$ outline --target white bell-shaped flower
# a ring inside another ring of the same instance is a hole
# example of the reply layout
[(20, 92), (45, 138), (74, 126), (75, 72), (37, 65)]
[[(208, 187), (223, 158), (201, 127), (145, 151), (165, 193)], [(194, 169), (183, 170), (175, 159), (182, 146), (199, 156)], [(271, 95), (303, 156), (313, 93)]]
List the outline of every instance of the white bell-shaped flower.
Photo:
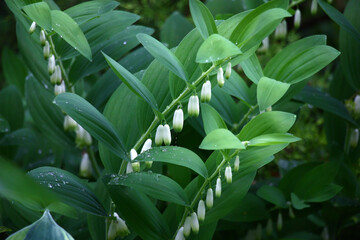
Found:
[(45, 41), (45, 44), (43, 48), (43, 55), (46, 60), (50, 55), (50, 46), (48, 41)]
[(226, 67), (225, 76), (226, 79), (229, 79), (231, 75), (232, 67), (231, 62), (229, 62)]
[(29, 33), (31, 34), (36, 30), (36, 26), (37, 26), (36, 22), (33, 21), (31, 25), (30, 24)]
[(311, 14), (314, 15), (317, 13), (318, 5), (317, 0), (313, 0), (311, 4)]
[(194, 211), (191, 215), (191, 227), (193, 232), (197, 234), (199, 231), (199, 223), (197, 215)]
[(127, 164), (126, 170), (126, 174), (128, 174), (133, 172), (132, 164), (129, 162)]
[(185, 220), (183, 233), (185, 237), (188, 237), (190, 235), (191, 231), (191, 216), (187, 216)]
[(64, 81), (62, 81), (60, 85), (55, 85), (54, 88), (54, 92), (55, 96), (59, 95), (59, 94), (67, 92), (66, 91), (66, 89)]
[[(152, 148), (152, 141), (151, 139), (147, 139), (144, 144), (141, 150), (141, 154), (142, 153)], [(151, 168), (153, 163), (153, 161), (146, 161), (145, 164), (146, 168)]]
[(131, 149), (130, 154), (130, 158), (132, 162), (131, 163), (132, 168), (134, 172), (140, 172), (140, 162), (136, 161), (133, 161), (137, 156), (138, 155), (135, 149)]
[(207, 208), (211, 209), (213, 206), (213, 192), (212, 188), (209, 188), (207, 191), (206, 200), (206, 204)]
[(283, 220), (281, 212), (278, 213), (277, 224), (277, 230), (280, 231), (282, 230), (283, 224)]
[(67, 114), (64, 118), (64, 130), (67, 131), (75, 130), (77, 129), (77, 125), (78, 125), (76, 121), (69, 116)]
[(113, 240), (117, 237), (124, 237), (130, 234), (130, 232), (127, 226), (125, 221), (121, 218), (119, 217), (117, 213), (114, 213), (114, 218), (115, 216), (116, 220), (112, 220), (109, 227), (108, 234), (108, 240)]
[(240, 163), (240, 160), (239, 155), (237, 155), (234, 162), (234, 172), (238, 172)]
[(231, 166), (227, 166), (225, 169), (225, 178), (227, 183), (232, 183), (232, 171)]
[(80, 166), (79, 174), (81, 177), (90, 178), (92, 174), (92, 168), (88, 153), (84, 152), (81, 159)]
[(201, 93), (201, 102), (210, 102), (211, 98), (211, 83), (208, 79), (202, 86)]
[(359, 129), (352, 129), (350, 135), (350, 145), (353, 149), (354, 148), (358, 145), (359, 135)]
[(46, 41), (46, 39), (45, 30), (41, 30), (40, 32), (40, 36), (39, 39), (40, 37), (40, 42), (42, 46), (44, 46)]
[(184, 233), (183, 234), (184, 230), (184, 227), (181, 227), (178, 231), (176, 235), (175, 240), (185, 240)]
[(55, 70), (55, 56), (53, 54), (49, 57), (48, 64), (48, 72), (49, 74), (53, 74)]
[(294, 26), (296, 29), (300, 27), (301, 21), (301, 11), (298, 9), (296, 9), (294, 16)]
[(173, 128), (175, 132), (181, 132), (183, 128), (184, 116), (183, 111), (182, 109), (179, 109), (175, 110), (173, 118)]
[(164, 126), (160, 124), (157, 128), (155, 136), (155, 143), (157, 146), (161, 146), (163, 142), (164, 128)]
[(221, 181), (221, 178), (219, 177), (218, 176), (216, 183), (215, 191), (215, 195), (218, 199), (221, 195), (222, 189)]
[(224, 73), (222, 68), (221, 66), (218, 70), (217, 75), (217, 80), (219, 87), (223, 87), (224, 83), (225, 83), (224, 78)]
[(199, 115), (200, 110), (199, 105), (199, 99), (197, 95), (194, 95), (189, 98), (188, 107), (188, 113), (190, 117), (198, 117)]
[(163, 141), (166, 146), (169, 146), (171, 143), (171, 133), (170, 128), (168, 124), (165, 124), (163, 130)]
[(205, 204), (203, 200), (200, 200), (198, 204), (197, 212), (198, 218), (199, 221), (202, 222), (205, 220), (205, 215), (206, 211)]

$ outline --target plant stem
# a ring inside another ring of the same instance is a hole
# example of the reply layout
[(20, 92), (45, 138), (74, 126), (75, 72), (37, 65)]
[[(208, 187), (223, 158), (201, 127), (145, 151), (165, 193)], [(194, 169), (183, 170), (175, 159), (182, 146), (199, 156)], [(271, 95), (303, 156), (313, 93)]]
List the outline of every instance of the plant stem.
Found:
[(291, 3), (288, 8), (288, 9), (293, 7), (305, 1), (306, 0), (298, 0), (291, 2)]
[(100, 169), (97, 163), (94, 152), (91, 147), (87, 147), (87, 151), (89, 154), (90, 161), (94, 170), (96, 179), (100, 177), (101, 174)]
[(239, 123), (233, 125), (233, 129), (231, 129), (235, 132), (237, 131), (239, 127), (241, 127), (243, 123), (247, 120), (250, 114), (257, 108), (258, 104), (257, 104), (253, 106), (250, 106), (249, 110), (248, 111), (243, 117), (240, 121)]

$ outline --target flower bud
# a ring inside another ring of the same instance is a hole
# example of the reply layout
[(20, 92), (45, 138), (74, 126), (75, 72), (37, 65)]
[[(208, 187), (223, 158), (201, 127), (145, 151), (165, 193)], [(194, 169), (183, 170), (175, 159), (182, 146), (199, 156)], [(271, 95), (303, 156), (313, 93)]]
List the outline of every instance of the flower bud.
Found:
[(55, 67), (55, 70), (53, 74), (52, 74), (50, 78), (50, 82), (53, 84), (60, 84), (62, 80), (61, 74), (61, 70), (59, 66), (57, 64)]
[(66, 89), (64, 81), (62, 81), (60, 85), (55, 85), (54, 88), (54, 92), (55, 96), (59, 95), (59, 94), (67, 92), (66, 91)]
[(267, 112), (268, 112), (272, 111), (272, 107), (270, 106), (264, 110)]
[(354, 148), (358, 145), (359, 134), (359, 130), (357, 129), (351, 129), (350, 138), (350, 145), (353, 149)]
[(90, 146), (92, 143), (92, 139), (90, 134), (83, 128), (79, 125), (78, 124), (76, 131), (76, 140), (75, 140), (78, 146), (82, 147), (85, 146)]
[(202, 87), (201, 94), (201, 102), (210, 102), (211, 98), (211, 83), (208, 79), (203, 85)]
[(232, 173), (231, 166), (227, 166), (225, 169), (225, 178), (227, 183), (232, 183)]
[(75, 130), (77, 129), (77, 125), (78, 125), (76, 121), (69, 116), (67, 114), (64, 119), (64, 130), (66, 131), (70, 131)]
[(203, 200), (200, 200), (198, 204), (197, 212), (198, 218), (199, 221), (202, 222), (205, 220), (205, 212), (206, 214), (205, 204)]
[(266, 38), (262, 40), (262, 47), (257, 50), (258, 52), (263, 53), (267, 52), (269, 48), (269, 37), (266, 37)]
[(133, 161), (137, 156), (138, 155), (135, 149), (131, 149), (130, 154), (130, 158), (132, 162), (131, 163), (132, 168), (134, 172), (140, 172), (140, 162), (136, 161)]
[(165, 145), (168, 146), (171, 144), (171, 135), (170, 128), (168, 124), (165, 124), (163, 128), (163, 140)]
[(240, 160), (239, 155), (237, 155), (234, 162), (234, 172), (238, 172), (240, 163)]
[(269, 218), (267, 222), (266, 228), (266, 232), (267, 236), (271, 236), (273, 232), (273, 224), (271, 218)]
[(124, 237), (130, 234), (130, 232), (127, 226), (125, 221), (119, 217), (117, 213), (114, 213), (114, 218), (115, 216), (116, 220), (112, 220), (109, 227), (108, 236), (108, 240), (113, 240), (117, 237)]
[(225, 82), (224, 83), (224, 78), (223, 73), (224, 75), (223, 70), (221, 66), (218, 70), (217, 75), (217, 80), (219, 87), (223, 87), (223, 86)]
[(328, 228), (325, 226), (323, 229), (322, 233), (321, 231), (321, 236), (323, 240), (329, 240), (330, 238)]
[(357, 116), (359, 116), (360, 114), (360, 95), (356, 95), (356, 97), (354, 99), (354, 111)]
[(197, 215), (194, 211), (191, 215), (191, 227), (193, 232), (197, 234), (199, 231), (199, 223)]
[(141, 150), (141, 154), (142, 153), (152, 148), (151, 144), (152, 146), (152, 141), (150, 138), (146, 140)]
[(53, 74), (55, 70), (55, 57), (56, 56), (52, 55), (49, 57), (48, 64), (48, 72), (49, 74)]
[(176, 235), (175, 240), (185, 240), (184, 233), (183, 234), (184, 230), (184, 227), (181, 227), (178, 231)]
[(206, 199), (206, 204), (207, 208), (211, 209), (213, 206), (213, 192), (212, 188), (209, 188), (207, 192)]
[(157, 128), (155, 138), (155, 144), (159, 146), (161, 146), (163, 142), (163, 138), (164, 126), (160, 124)]
[(191, 217), (189, 216), (187, 216), (185, 220), (184, 226), (184, 230), (183, 233), (185, 237), (188, 237), (190, 235), (191, 231)]
[(293, 219), (295, 218), (295, 215), (291, 206), (289, 206), (289, 217)]
[(259, 223), (258, 222), (255, 232), (255, 239), (257, 240), (261, 240), (262, 236), (262, 225)]
[(183, 122), (184, 120), (183, 111), (182, 109), (179, 109), (175, 110), (173, 118), (173, 128), (175, 132), (181, 132), (181, 131), (183, 128)]
[(90, 178), (92, 174), (92, 168), (91, 163), (89, 159), (88, 153), (84, 152), (82, 155), (82, 159), (81, 159), (79, 175), (82, 177), (86, 178)]
[(314, 15), (317, 13), (318, 5), (317, 4), (317, 0), (313, 0), (311, 4), (311, 14)]
[(294, 16), (294, 25), (295, 29), (299, 28), (300, 27), (301, 19), (301, 11), (298, 9), (296, 9)]
[(37, 26), (36, 22), (33, 21), (31, 25), (30, 24), (29, 33), (31, 34), (36, 30), (36, 26)]
[(229, 62), (226, 67), (225, 76), (226, 79), (229, 79), (231, 75), (232, 67), (231, 62)]
[(46, 31), (42, 30), (40, 32), (40, 42), (42, 46), (44, 46), (46, 42), (46, 37), (45, 32)]
[(199, 115), (199, 100), (197, 95), (193, 95), (195, 96), (191, 96), (188, 103), (188, 113), (190, 117), (198, 117)]
[(277, 27), (275, 31), (275, 39), (284, 39), (286, 37), (287, 31), (287, 23), (284, 19)]
[(127, 163), (126, 174), (134, 172), (133, 171), (132, 164), (129, 162)]
[(283, 220), (281, 212), (279, 212), (277, 220), (277, 230), (280, 231), (282, 230), (283, 224)]
[(218, 199), (221, 195), (221, 186), (222, 188), (221, 183), (221, 179), (222, 178), (218, 177), (216, 182), (215, 195)]
[(43, 48), (43, 54), (45, 59), (47, 59), (50, 55), (50, 46), (48, 41), (45, 41), (45, 44)]

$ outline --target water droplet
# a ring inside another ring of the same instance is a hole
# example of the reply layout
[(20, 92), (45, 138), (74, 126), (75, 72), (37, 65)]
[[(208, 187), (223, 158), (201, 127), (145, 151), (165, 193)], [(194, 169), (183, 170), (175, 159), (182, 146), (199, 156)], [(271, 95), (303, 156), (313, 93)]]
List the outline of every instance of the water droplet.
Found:
[(40, 149), (38, 149), (38, 153), (39, 155), (42, 154), (42, 150)]
[(125, 45), (128, 43), (125, 41), (122, 43)]

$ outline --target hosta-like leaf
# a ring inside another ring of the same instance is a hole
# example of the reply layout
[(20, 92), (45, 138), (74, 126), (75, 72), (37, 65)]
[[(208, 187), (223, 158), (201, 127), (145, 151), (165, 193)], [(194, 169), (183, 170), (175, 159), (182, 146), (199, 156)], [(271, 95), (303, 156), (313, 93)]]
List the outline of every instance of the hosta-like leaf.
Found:
[(260, 111), (264, 110), (269, 107), (276, 103), (286, 92), (290, 86), (290, 84), (284, 83), (270, 78), (264, 77), (263, 77), (259, 80), (257, 88), (257, 99), (259, 106)]
[(225, 123), (219, 114), (214, 108), (207, 104), (201, 104), (201, 110), (204, 128), (204, 129), (207, 135), (208, 134), (214, 130), (219, 128), (223, 128), (226, 129), (227, 127)]
[(138, 173), (132, 173), (123, 175), (119, 175), (115, 176), (111, 175), (108, 181), (108, 185), (120, 185), (130, 187), (136, 190), (148, 195), (153, 198), (161, 200), (175, 203), (180, 205), (187, 206), (188, 204), (188, 200), (186, 195), (183, 189), (175, 181), (170, 178), (160, 174), (149, 172), (140, 172)]
[(42, 239), (65, 240), (75, 240), (72, 236), (56, 223), (47, 209), (41, 218), (32, 224), (22, 229), (8, 237), (7, 240), (32, 240)]
[(52, 29), (51, 15), (49, 5), (45, 2), (37, 2), (39, 3), (35, 3), (24, 6), (23, 9), (27, 15), (41, 27), (48, 31), (51, 31)]
[(84, 99), (77, 95), (72, 93), (64, 93), (59, 95), (55, 98), (54, 103), (58, 106), (70, 116), (79, 124), (85, 129), (94, 137), (101, 142), (106, 146), (113, 152), (120, 157), (124, 159), (128, 159), (124, 145), (122, 140), (110, 122), (94, 107)]
[(232, 133), (229, 130), (225, 129), (216, 129), (207, 134), (206, 136), (203, 140), (199, 147), (201, 149), (211, 150), (232, 149), (245, 149), (245, 147), (243, 143)]
[(53, 30), (60, 35), (61, 39), (62, 38), (76, 50), (90, 61), (92, 60), (92, 55), (90, 47), (88, 42), (82, 31), (76, 22), (67, 14), (61, 11), (57, 10), (52, 10), (51, 12), (52, 26)]
[(194, 171), (205, 178), (208, 176), (207, 170), (201, 158), (191, 151), (185, 148), (172, 146), (167, 147), (155, 147), (139, 155), (135, 160), (143, 162), (146, 161), (150, 161), (168, 163), (186, 167)]
[(260, 197), (269, 202), (272, 203), (277, 206), (282, 208), (286, 208), (287, 206), (285, 197), (281, 190), (276, 187), (267, 185), (263, 185), (260, 189), (257, 190), (256, 194)]
[(304, 201), (300, 200), (295, 193), (291, 193), (291, 200), (292, 206), (296, 209), (300, 210), (306, 208), (311, 206), (309, 205), (304, 203)]
[(189, 3), (190, 10), (192, 18), (197, 28), (204, 39), (208, 38), (211, 34), (217, 33), (217, 29), (212, 15), (208, 8), (200, 1), (198, 0), (190, 0)]
[(91, 214), (102, 216), (106, 216), (106, 212), (100, 202), (90, 188), (83, 183), (81, 179), (70, 173), (64, 170), (58, 168), (50, 167), (41, 167), (30, 171), (28, 174), (30, 176), (37, 182), (51, 190), (54, 193), (65, 203), (76, 208), (87, 212)]
[(183, 80), (188, 81), (188, 77), (183, 65), (182, 64), (176, 56), (167, 48), (161, 43), (154, 38), (148, 35), (144, 34), (138, 34), (137, 37), (140, 42), (145, 48), (145, 49), (149, 51), (151, 55), (160, 62), (168, 69)]
[(259, 80), (264, 76), (260, 63), (255, 53), (248, 58), (240, 63), (241, 67), (242, 67), (244, 72), (246, 75), (253, 83), (258, 84)]
[(215, 62), (221, 60), (241, 54), (241, 52), (239, 48), (229, 40), (218, 34), (213, 34), (205, 40), (198, 50), (196, 58), (196, 62), (201, 63), (208, 63)]
[(263, 146), (279, 144), (296, 142), (297, 141), (298, 141), (302, 139), (296, 137), (291, 134), (285, 133), (272, 133), (274, 134), (269, 134), (261, 135), (250, 140), (249, 145), (250, 146)]
[(0, 115), (5, 119), (6, 119), (12, 131), (13, 131), (22, 127), (24, 123), (24, 109), (23, 107), (21, 95), (18, 89), (14, 86), (9, 86), (5, 88), (3, 88), (0, 92), (0, 104), (1, 102)]

